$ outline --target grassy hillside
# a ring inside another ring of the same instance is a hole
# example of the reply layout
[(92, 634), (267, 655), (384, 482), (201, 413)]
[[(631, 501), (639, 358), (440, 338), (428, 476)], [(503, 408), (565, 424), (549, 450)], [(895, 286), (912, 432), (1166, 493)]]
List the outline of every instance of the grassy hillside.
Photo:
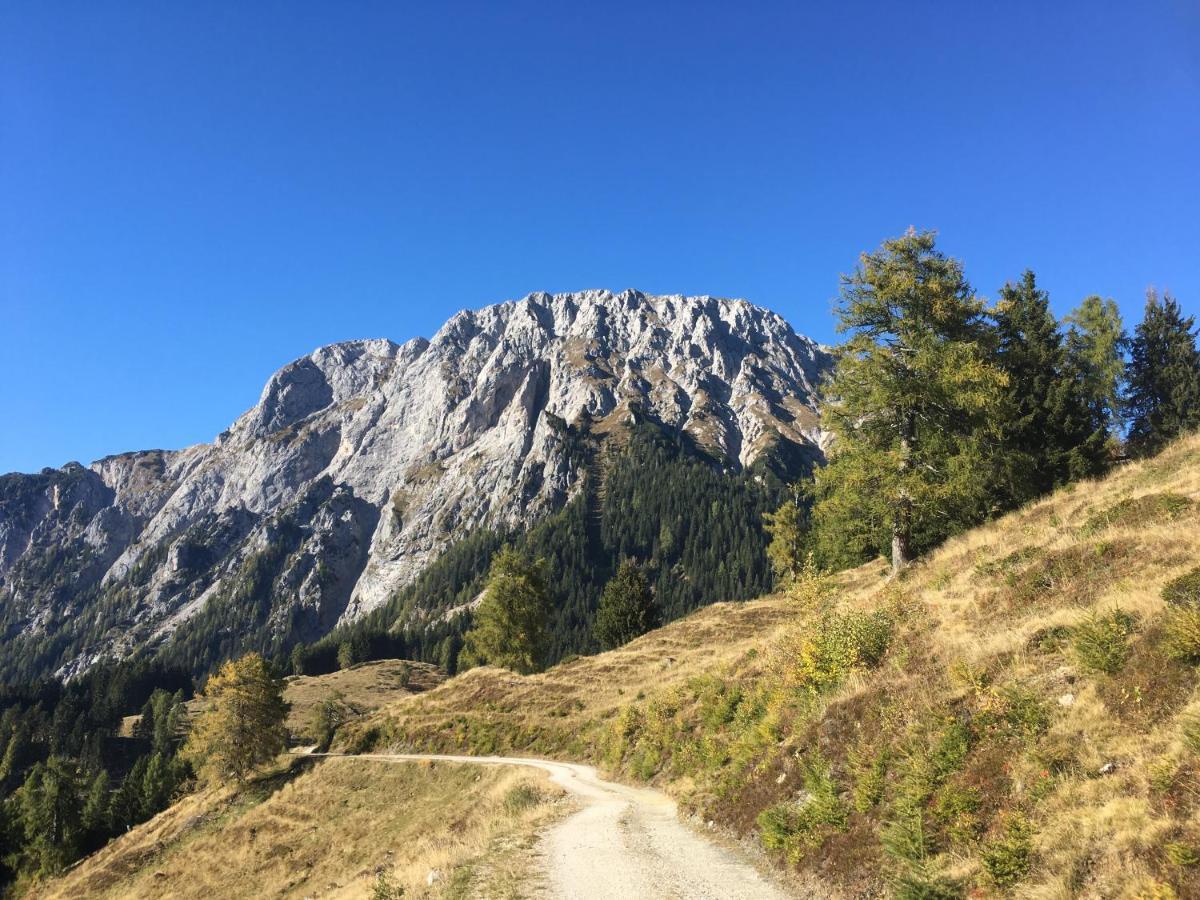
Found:
[(316, 676), (291, 676), (286, 679), (284, 697), (290, 705), (287, 727), (294, 735), (303, 735), (309, 727), (314, 708), (331, 697), (338, 697), (353, 714), (364, 714), (408, 696), (434, 687), (444, 681), (444, 673), (438, 668), (428, 664), (398, 660), (381, 660), (357, 665), (347, 669)]
[(33, 889), (27, 896), (39, 898), (168, 898), (281, 897), (359, 898), (371, 895), (382, 876), (407, 897), (525, 896), (537, 877), (530, 851), (537, 828), (570, 809), (544, 773), (528, 770), (418, 763), (397, 763), (335, 758), (301, 761), (236, 793), (227, 789), (195, 793), (115, 841), (60, 878)]
[(1101, 482), (1080, 484), (950, 542), (896, 581), (886, 580), (882, 565), (864, 566), (827, 583), (807, 581), (795, 596), (711, 607), (611, 653), (570, 662), (527, 679), (492, 669), (475, 670), (426, 693), (390, 705), (349, 729), (342, 742), (353, 748), (398, 747), (476, 752), (523, 751), (593, 759), (626, 777), (661, 782), (689, 809), (741, 836), (752, 836), (800, 877), (834, 895), (1097, 897), (1200, 897), (1200, 721), (1196, 666), (1179, 658), (1180, 624), (1192, 626), (1192, 649), (1200, 649), (1200, 614), (1172, 613), (1161, 597), (1164, 585), (1200, 564), (1200, 438), (1190, 438)]
[[(288, 676), (285, 680), (284, 698), (290, 707), (286, 725), (294, 737), (303, 740), (310, 728), (314, 707), (331, 698), (338, 698), (352, 715), (362, 715), (415, 693), (434, 687), (444, 680), (444, 672), (438, 667), (424, 663), (390, 659), (358, 664), (348, 669), (320, 675)], [(123, 717), (119, 733), (123, 737), (132, 736), (141, 714)], [(204, 702), (197, 699), (188, 702), (189, 712), (194, 715)]]

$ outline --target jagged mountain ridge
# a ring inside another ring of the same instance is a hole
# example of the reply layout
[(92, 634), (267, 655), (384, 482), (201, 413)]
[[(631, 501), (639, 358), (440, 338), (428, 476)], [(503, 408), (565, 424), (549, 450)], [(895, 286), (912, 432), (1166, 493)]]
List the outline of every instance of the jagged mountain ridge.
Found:
[(309, 640), (383, 603), (457, 538), (480, 526), (517, 528), (561, 508), (584, 475), (565, 443), (571, 427), (604, 435), (637, 414), (689, 435), (729, 467), (744, 467), (780, 440), (818, 458), (825, 439), (815, 414), (817, 384), (830, 363), (828, 354), (777, 315), (741, 300), (592, 291), (536, 295), (453, 316), (431, 339), (355, 341), (327, 346), (284, 367), (269, 380), (258, 403), (212, 443), (180, 450), (131, 453), (35, 474), (0, 478), (0, 599), (5, 639), (48, 644), (41, 656), (66, 676), (106, 654), (120, 655), (145, 642), (164, 640), (216, 595), (252, 578), (265, 554), (281, 569), (263, 599), (279, 628)]

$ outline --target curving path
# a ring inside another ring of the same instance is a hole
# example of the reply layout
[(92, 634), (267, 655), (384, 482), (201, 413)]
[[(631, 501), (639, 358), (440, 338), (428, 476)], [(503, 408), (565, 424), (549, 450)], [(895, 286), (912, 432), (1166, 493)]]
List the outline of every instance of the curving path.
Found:
[(486, 765), (509, 765), (533, 767), (549, 772), (551, 780), (581, 800), (583, 808), (549, 829), (542, 838), (540, 846), (551, 896), (565, 900), (740, 900), (772, 900), (789, 896), (729, 850), (710, 843), (677, 820), (675, 803), (659, 791), (611, 783), (600, 778), (592, 766), (529, 758), (410, 754), (366, 754), (354, 757), (398, 762), (437, 761)]

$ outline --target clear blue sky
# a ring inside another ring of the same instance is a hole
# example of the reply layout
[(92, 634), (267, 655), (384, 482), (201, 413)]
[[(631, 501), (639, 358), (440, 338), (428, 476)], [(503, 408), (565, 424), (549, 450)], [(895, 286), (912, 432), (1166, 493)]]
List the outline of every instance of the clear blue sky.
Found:
[(33, 469), (140, 447), (177, 447), (210, 439), (253, 402), (272, 370), (324, 343), (359, 337), (430, 335), (453, 311), (544, 291), (601, 287), (740, 296), (775, 309), (817, 339), (833, 340), (830, 302), (859, 252), (912, 225), (935, 228), (983, 295), (1032, 266), (1062, 313), (1089, 292), (1114, 297), (1135, 321), (1148, 283), (1171, 288), (1191, 312), (1200, 308), (1200, 6), (1192, 2), (828, 3), (68, 3), (8, 0), (0, 11), (0, 471)]

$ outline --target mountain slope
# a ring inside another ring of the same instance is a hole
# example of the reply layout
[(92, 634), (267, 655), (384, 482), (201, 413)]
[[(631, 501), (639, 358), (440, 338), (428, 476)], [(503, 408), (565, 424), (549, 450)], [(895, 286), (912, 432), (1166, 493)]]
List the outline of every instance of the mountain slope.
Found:
[[(1200, 572), (1200, 436), (1191, 436), (1151, 460), (1125, 466), (1104, 481), (1081, 483), (948, 542), (898, 580), (886, 580), (882, 561), (806, 586), (796, 596), (706, 608), (609, 653), (567, 662), (528, 678), (489, 668), (470, 671), (424, 694), (393, 703), (352, 726), (340, 741), (345, 748), (544, 755), (594, 761), (630, 779), (659, 781), (689, 810), (763, 846), (802, 880), (806, 896), (1194, 897), (1200, 894), (1200, 680), (1195, 575), (1190, 600), (1163, 601), (1163, 587), (1187, 572)], [(1180, 658), (1173, 627), (1191, 622), (1191, 658)]]
[[(739, 472), (769, 451), (810, 463), (820, 457), (823, 435), (815, 422), (815, 388), (830, 362), (826, 353), (773, 314), (742, 301), (595, 292), (535, 296), (454, 316), (431, 340), (353, 342), (325, 347), (275, 373), (258, 403), (210, 445), (119, 455), (92, 464), (0, 478), (0, 607), (4, 660), (0, 680), (26, 679), (51, 671), (67, 676), (103, 657), (166, 642), (207, 608), (215, 610), (198, 634), (192, 626), (190, 660), (202, 667), (236, 644), (248, 626), (266, 651), (318, 638), (334, 627), (379, 607), (453, 544), (479, 529), (519, 530), (558, 510), (577, 494), (590, 469), (579, 443), (601, 445), (636, 421), (652, 422), (669, 434), (684, 435), (720, 467)], [(221, 608), (250, 609), (252, 622), (219, 621)]]

